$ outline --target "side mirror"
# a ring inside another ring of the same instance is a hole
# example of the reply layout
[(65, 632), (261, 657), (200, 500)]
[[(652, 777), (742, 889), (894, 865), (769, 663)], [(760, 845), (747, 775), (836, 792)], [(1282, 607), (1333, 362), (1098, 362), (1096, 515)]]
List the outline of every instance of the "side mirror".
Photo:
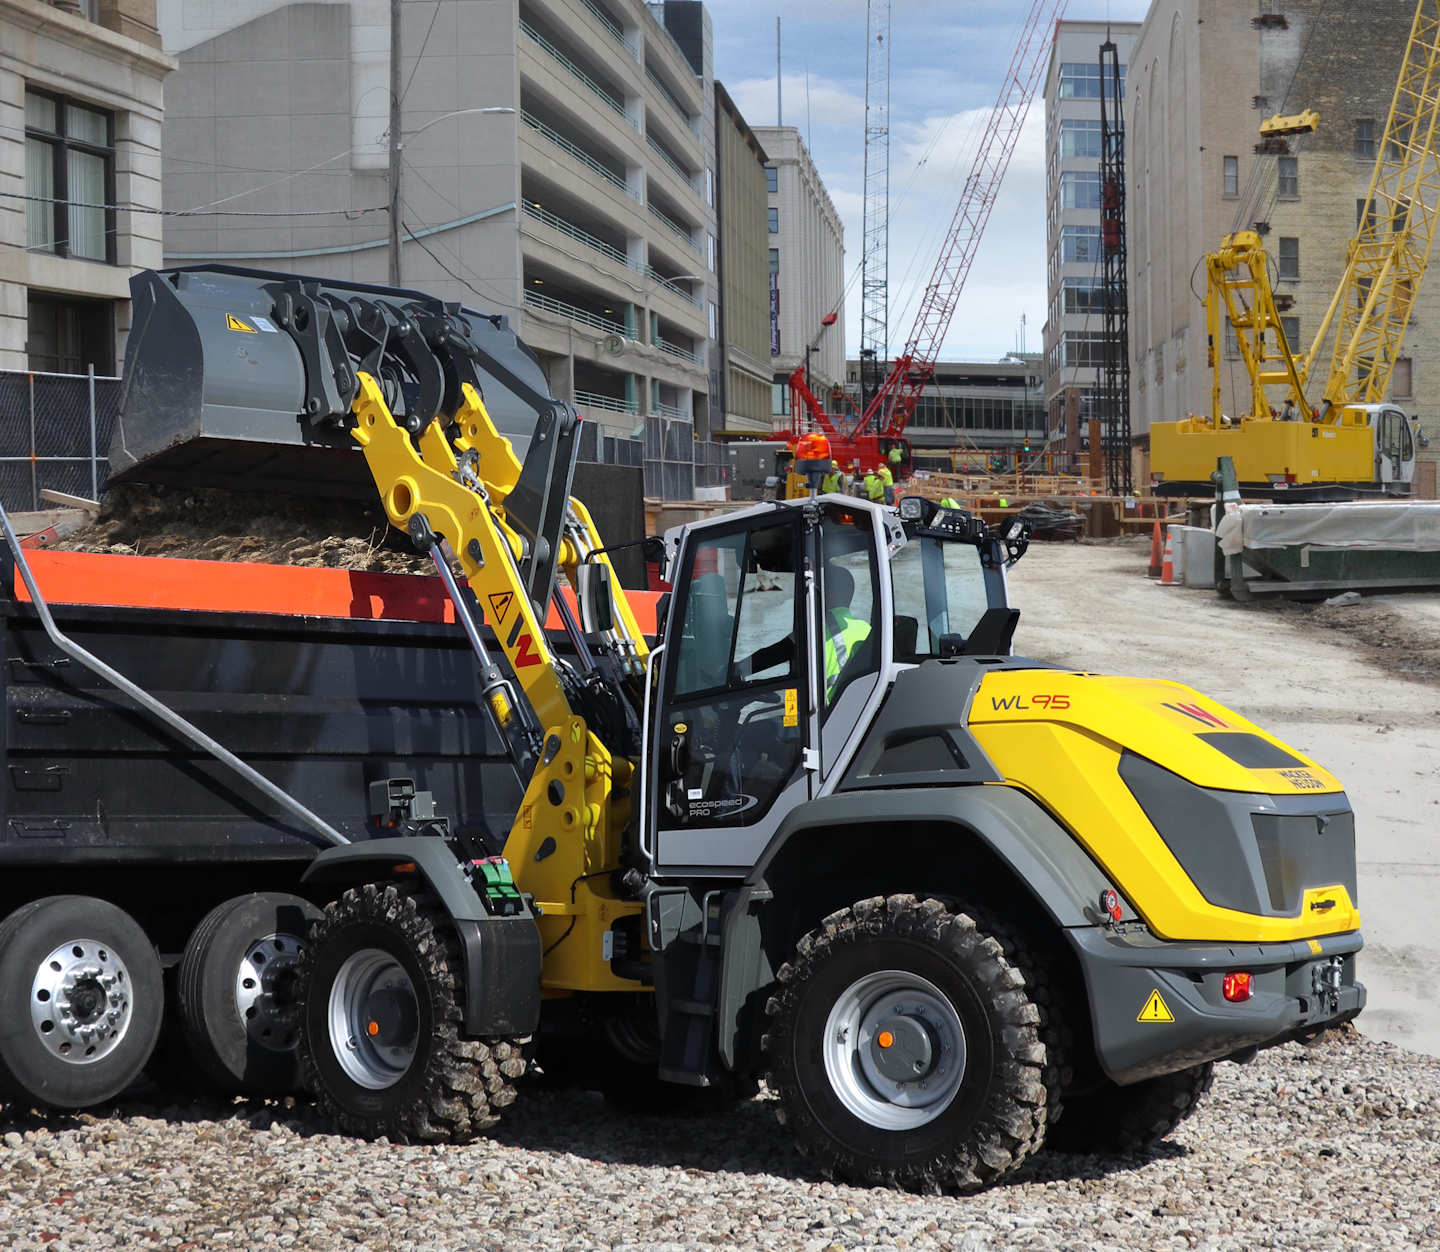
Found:
[(589, 634), (597, 634), (614, 629), (615, 617), (609, 566), (586, 562), (577, 567), (578, 586), (576, 591), (580, 614), (582, 631)]
[(946, 633), (939, 636), (938, 645), (938, 650), (940, 658), (952, 658), (962, 655), (965, 643), (965, 636), (954, 633)]

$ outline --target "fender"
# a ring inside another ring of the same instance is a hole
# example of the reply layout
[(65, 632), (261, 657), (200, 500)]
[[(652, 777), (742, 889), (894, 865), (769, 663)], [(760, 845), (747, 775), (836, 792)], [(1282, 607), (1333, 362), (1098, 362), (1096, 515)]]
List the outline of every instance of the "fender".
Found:
[[(726, 918), (718, 1006), (718, 1043), (723, 1064), (734, 1069), (739, 1055), (744, 1013), (775, 976), (763, 944), (762, 911), (784, 900), (784, 885), (778, 881), (792, 871), (785, 865), (808, 838), (820, 838), (833, 846), (839, 833), (869, 826), (878, 836), (866, 841), (874, 852), (877, 892), (888, 868), (905, 857), (905, 828), (924, 828), (931, 843), (936, 829), (952, 828), (957, 836), (977, 840), (1021, 883), (1058, 928), (1094, 927), (1101, 921), (1097, 908), (1101, 893), (1115, 887), (1074, 838), (1028, 794), (1002, 784), (848, 792), (800, 805), (786, 817), (733, 903)], [(963, 862), (934, 865), (937, 888), (950, 870), (964, 870)], [(1121, 897), (1125, 917), (1135, 919), (1135, 912)], [(915, 879), (916, 864), (905, 864), (907, 878)]]
[(440, 900), (460, 939), (465, 959), (466, 997), (464, 1028), (467, 1035), (525, 1035), (538, 1028), (541, 998), (542, 943), (529, 902), (522, 899), (522, 913), (506, 917), (490, 914), (448, 844), (436, 835), (375, 839), (321, 851), (302, 876), (302, 882), (352, 885), (395, 877), (397, 866), (410, 864)]

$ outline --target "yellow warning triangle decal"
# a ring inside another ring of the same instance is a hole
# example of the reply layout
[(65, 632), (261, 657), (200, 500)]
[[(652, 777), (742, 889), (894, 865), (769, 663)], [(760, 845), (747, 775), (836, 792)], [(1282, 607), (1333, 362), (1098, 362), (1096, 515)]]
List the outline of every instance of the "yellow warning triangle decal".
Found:
[(1175, 1019), (1159, 992), (1156, 988), (1151, 994), (1137, 1018), (1137, 1022), (1148, 1023), (1173, 1023)]
[(232, 314), (227, 313), (227, 328), (233, 331), (237, 331), (249, 333), (258, 333), (255, 329), (236, 316)]
[(513, 598), (512, 592), (490, 594), (489, 601), (491, 609), (495, 616), (493, 625), (497, 626), (503, 623)]

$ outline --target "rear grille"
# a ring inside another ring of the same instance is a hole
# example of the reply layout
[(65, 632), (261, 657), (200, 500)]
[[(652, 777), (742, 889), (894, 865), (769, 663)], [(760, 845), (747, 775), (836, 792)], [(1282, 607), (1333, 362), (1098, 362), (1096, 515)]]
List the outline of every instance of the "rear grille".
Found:
[(1354, 903), (1357, 896), (1353, 813), (1348, 811), (1329, 814), (1280, 815), (1254, 812), (1251, 817), (1271, 906), (1278, 914), (1293, 916), (1299, 911), (1306, 888), (1344, 884)]

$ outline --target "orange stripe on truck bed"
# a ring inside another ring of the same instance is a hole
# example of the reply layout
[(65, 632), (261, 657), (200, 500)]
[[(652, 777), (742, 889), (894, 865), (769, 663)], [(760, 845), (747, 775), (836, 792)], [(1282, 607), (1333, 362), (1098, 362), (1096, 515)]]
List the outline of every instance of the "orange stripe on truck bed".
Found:
[[(173, 610), (455, 623), (454, 610), (438, 577), (278, 565), (73, 552), (37, 549), (26, 554), (45, 599), (51, 603)], [(642, 632), (655, 634), (656, 592), (626, 591)], [(561, 631), (564, 625), (552, 604), (546, 625), (548, 630)], [(29, 592), (16, 572), (15, 588), (18, 601), (29, 602)], [(563, 589), (573, 608), (573, 592)]]

